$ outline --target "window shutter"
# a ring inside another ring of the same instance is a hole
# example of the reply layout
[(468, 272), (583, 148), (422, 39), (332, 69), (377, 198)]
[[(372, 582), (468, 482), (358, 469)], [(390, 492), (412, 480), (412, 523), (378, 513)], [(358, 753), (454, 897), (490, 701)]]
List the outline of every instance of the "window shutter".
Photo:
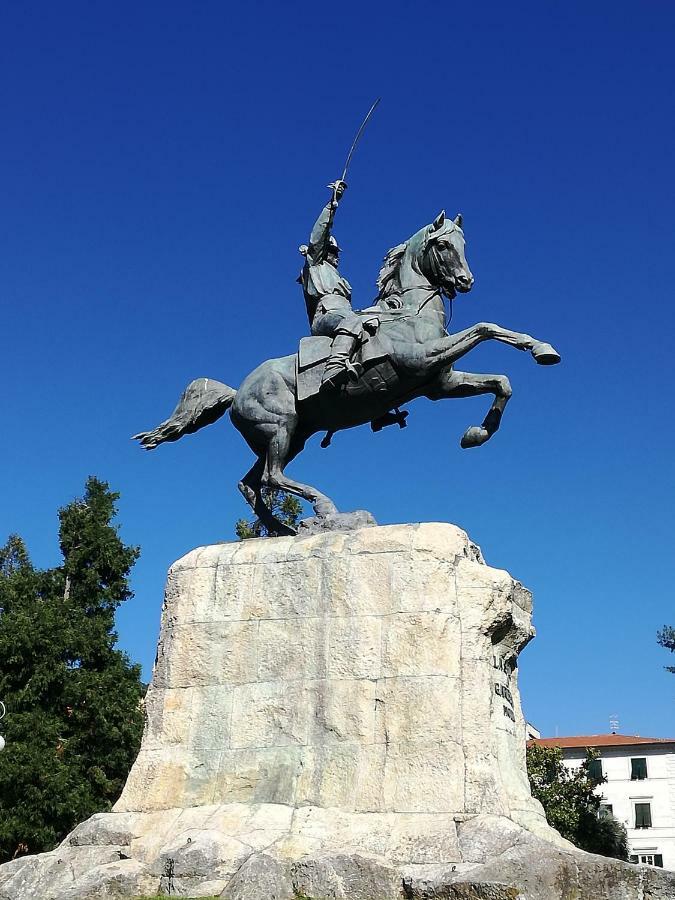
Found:
[(663, 868), (663, 858), (662, 854), (654, 854), (654, 866), (659, 867)]
[(635, 803), (635, 828), (649, 828), (652, 826), (651, 815), (651, 808), (649, 803)]
[(590, 760), (588, 766), (588, 770), (589, 778), (596, 781), (602, 781), (603, 775), (602, 766), (602, 762), (600, 758)]
[(647, 778), (647, 773), (646, 758), (633, 758), (631, 761), (631, 780), (642, 780)]

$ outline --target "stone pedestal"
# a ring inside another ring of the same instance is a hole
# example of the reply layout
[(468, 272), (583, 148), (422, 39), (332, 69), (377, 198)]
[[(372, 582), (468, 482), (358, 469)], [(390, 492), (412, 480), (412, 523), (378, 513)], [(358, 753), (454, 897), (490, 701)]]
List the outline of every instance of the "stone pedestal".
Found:
[(487, 567), (464, 533), (449, 524), (368, 528), (353, 532), (218, 545), (193, 551), (173, 566), (169, 574), (157, 660), (147, 699), (148, 722), (142, 748), (115, 810), (127, 812), (235, 803), (277, 803), (303, 811), (328, 808), (386, 823), (387, 830), (410, 815), (442, 817), (433, 827), (454, 832), (454, 817), (487, 813), (544, 822), (540, 806), (531, 799), (525, 771), (525, 737), (517, 687), (516, 655), (532, 635), (530, 594), (505, 572)]
[(540, 805), (531, 798), (525, 765), (525, 732), (517, 684), (517, 655), (533, 635), (530, 593), (504, 571), (490, 568), (463, 531), (447, 523), (377, 527), (292, 538), (264, 539), (199, 548), (176, 563), (169, 572), (156, 664), (146, 701), (147, 719), (141, 750), (114, 812), (95, 816), (77, 828), (56, 851), (0, 867), (0, 900), (62, 900), (147, 893), (163, 888), (191, 896), (221, 895), (232, 900), (290, 900), (295, 895), (386, 900), (405, 897), (584, 898), (638, 899), (652, 878), (656, 897), (675, 897), (664, 877), (577, 851), (547, 825)]

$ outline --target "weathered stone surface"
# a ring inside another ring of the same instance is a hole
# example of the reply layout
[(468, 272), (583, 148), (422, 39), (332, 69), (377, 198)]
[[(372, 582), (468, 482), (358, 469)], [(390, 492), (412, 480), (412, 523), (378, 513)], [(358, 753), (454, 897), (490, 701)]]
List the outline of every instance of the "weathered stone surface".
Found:
[(193, 551), (173, 566), (169, 575), (156, 667), (147, 700), (148, 721), (141, 752), (115, 810), (138, 811), (213, 803), (264, 802), (333, 807), (352, 811), (515, 815), (537, 819), (546, 828), (540, 806), (532, 800), (524, 773), (523, 726), (512, 662), (531, 635), (528, 593), (504, 571), (488, 568), (467, 536), (453, 525), (384, 526), (223, 545)]
[(0, 898), (10, 900), (93, 900), (106, 897), (136, 897), (143, 894), (154, 894), (159, 886), (159, 879), (151, 875), (143, 864), (136, 860), (121, 858), (121, 852), (110, 847), (90, 846), (73, 846), (67, 847), (61, 846), (58, 850), (6, 864), (12, 867), (8, 878), (4, 877), (5, 866), (0, 867)]
[(241, 841), (218, 830), (201, 827), (183, 832), (163, 845), (159, 853), (151, 864), (150, 869), (153, 874), (162, 875), (169, 860), (173, 861), (174, 874), (177, 880), (206, 878), (218, 874), (221, 878), (229, 877), (236, 872), (251, 854), (251, 848)]
[(294, 891), (290, 873), (290, 866), (267, 854), (257, 854), (251, 856), (233, 877), (220, 895), (223, 900), (294, 900), (298, 896)]
[(75, 828), (66, 839), (61, 846), (103, 846), (112, 845), (116, 847), (130, 846), (135, 836), (134, 831), (134, 825), (136, 818), (133, 813), (121, 813), (114, 816), (107, 814), (95, 814)]
[(414, 885), (411, 879), (404, 879), (403, 892), (406, 900), (522, 900), (522, 896), (517, 888), (502, 884), (470, 882), (439, 883), (432, 880), (419, 882)]
[(358, 847), (362, 852), (384, 858), (395, 864), (435, 862), (439, 860), (454, 862), (460, 860), (455, 820), (451, 815), (373, 813), (362, 814), (347, 812), (336, 808), (326, 809), (309, 806), (297, 810), (293, 818), (290, 835), (275, 844), (275, 851), (286, 858), (296, 858), (310, 852), (339, 849), (348, 851)]
[(332, 900), (391, 900), (402, 896), (401, 878), (396, 869), (383, 860), (353, 852), (352, 854), (322, 854), (302, 859), (293, 864), (291, 871), (292, 882), (296, 893), (309, 898), (324, 898)]
[[(62, 893), (52, 895), (59, 900), (104, 900), (123, 897), (136, 898), (141, 895), (152, 895), (160, 888), (159, 879), (150, 875), (140, 863), (132, 859), (124, 859), (92, 868), (78, 878), (76, 882)], [(50, 895), (38, 895), (45, 899)]]
[(455, 897), (451, 890), (459, 883), (484, 886), (504, 886), (515, 890), (518, 900), (642, 900), (675, 897), (675, 873), (652, 869), (582, 852), (561, 838), (556, 845), (507, 820), (486, 815), (459, 825), (459, 843), (463, 862), (453, 866), (405, 866), (404, 877), (406, 896), (418, 900), (434, 897)]
[(664, 873), (662, 871), (646, 866), (640, 866), (641, 886), (643, 893), (644, 900), (672, 900), (675, 896), (675, 878), (672, 872)]
[[(482, 863), (501, 854), (518, 842), (522, 833), (522, 828), (511, 820), (501, 816), (477, 816), (459, 824), (458, 829), (458, 844), (462, 861), (469, 863)], [(561, 838), (560, 840), (567, 848), (572, 849), (573, 845)]]
[(430, 524), (378, 527), (218, 545), (194, 550), (170, 568), (156, 665), (146, 704), (147, 721), (141, 750), (114, 813), (96, 815), (76, 828), (56, 851), (0, 866), (0, 900), (67, 900), (148, 895), (168, 889), (167, 866), (173, 868), (173, 891), (182, 896), (222, 896), (228, 900), (290, 900), (294, 889), (315, 900), (390, 900), (440, 898), (502, 900), (674, 900), (675, 875), (580, 853), (547, 825), (540, 805), (531, 798), (525, 765), (525, 739), (515, 661), (532, 634), (530, 593), (506, 572), (486, 566), (478, 548), (456, 526)]

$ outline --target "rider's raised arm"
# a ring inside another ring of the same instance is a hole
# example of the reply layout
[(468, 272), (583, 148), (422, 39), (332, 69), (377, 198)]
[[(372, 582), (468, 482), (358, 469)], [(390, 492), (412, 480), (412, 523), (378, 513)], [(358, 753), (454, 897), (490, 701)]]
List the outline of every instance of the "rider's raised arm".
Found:
[(329, 186), (332, 191), (331, 199), (322, 210), (313, 227), (310, 237), (307, 255), (313, 264), (318, 264), (324, 261), (328, 251), (330, 234), (332, 229), (335, 212), (346, 187), (345, 182), (339, 180)]

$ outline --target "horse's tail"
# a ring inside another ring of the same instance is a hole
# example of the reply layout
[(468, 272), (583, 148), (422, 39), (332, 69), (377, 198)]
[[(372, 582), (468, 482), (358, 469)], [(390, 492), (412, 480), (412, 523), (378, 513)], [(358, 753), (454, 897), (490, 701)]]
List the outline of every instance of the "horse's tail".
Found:
[(153, 430), (139, 433), (133, 436), (145, 449), (150, 450), (165, 442), (175, 441), (186, 434), (190, 434), (218, 420), (231, 407), (237, 392), (221, 382), (205, 378), (200, 378), (191, 382), (183, 393), (172, 415)]

